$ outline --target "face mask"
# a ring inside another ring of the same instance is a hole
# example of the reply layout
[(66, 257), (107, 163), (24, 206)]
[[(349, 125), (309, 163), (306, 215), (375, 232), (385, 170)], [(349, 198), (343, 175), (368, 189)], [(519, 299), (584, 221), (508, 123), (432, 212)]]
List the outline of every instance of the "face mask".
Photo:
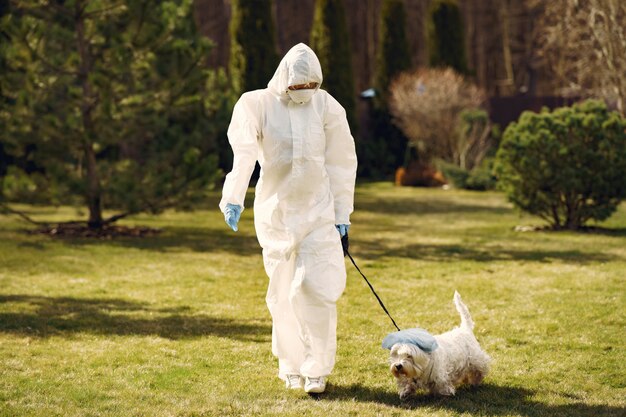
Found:
[(293, 101), (298, 104), (303, 104), (309, 101), (313, 95), (317, 91), (314, 89), (301, 89), (299, 90), (287, 90), (287, 93), (291, 99)]

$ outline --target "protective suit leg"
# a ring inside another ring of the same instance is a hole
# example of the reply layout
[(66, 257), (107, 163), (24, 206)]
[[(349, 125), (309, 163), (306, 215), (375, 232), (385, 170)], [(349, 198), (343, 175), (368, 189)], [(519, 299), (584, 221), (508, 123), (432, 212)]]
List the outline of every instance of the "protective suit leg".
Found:
[(290, 299), (301, 330), (301, 336), (304, 346), (304, 361), (300, 368), (300, 375), (312, 377), (325, 376), (330, 374), (334, 366), (337, 346), (336, 341), (337, 312), (336, 303), (345, 288), (346, 278), (346, 273), (342, 250), (338, 233), (333, 224), (329, 224), (310, 233), (301, 243), (300, 248), (296, 261), (295, 273), (290, 295)]
[(266, 298), (266, 302), (271, 315), (273, 324), (272, 331), (272, 352), (279, 360), (279, 377), (284, 380), (287, 374), (300, 374), (300, 368), (304, 360), (304, 345), (300, 336), (301, 330), (292, 306), (289, 295), (295, 269), (296, 258), (295, 251), (287, 258), (283, 255), (277, 254), (264, 250), (263, 255), (266, 272), (269, 277), (269, 284)]
[(285, 380), (285, 375), (295, 373), (304, 376), (316, 377), (329, 375), (334, 367), (336, 351), (336, 330), (337, 320), (336, 303), (345, 288), (346, 274), (339, 235), (333, 224), (328, 224), (312, 232), (302, 240), (298, 248), (287, 258), (264, 250), (264, 260), (266, 271), (270, 279), (266, 300), (273, 321), (272, 342), (272, 352), (279, 360), (279, 377)]

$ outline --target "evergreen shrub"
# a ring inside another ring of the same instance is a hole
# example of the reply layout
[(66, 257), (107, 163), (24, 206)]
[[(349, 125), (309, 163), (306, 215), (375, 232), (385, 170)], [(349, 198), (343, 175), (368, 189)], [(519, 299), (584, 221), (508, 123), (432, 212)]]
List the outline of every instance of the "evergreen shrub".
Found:
[(314, 50), (320, 61), (324, 78), (322, 88), (329, 92), (344, 108), (353, 134), (357, 128), (356, 117), (356, 95), (352, 65), (352, 56), (343, 0), (317, 0), (311, 32), (310, 47)]
[(517, 123), (512, 123), (505, 131), (496, 158), (495, 170), (499, 184), (513, 204), (524, 211), (540, 217), (547, 221), (553, 229), (581, 229), (590, 220), (601, 221), (607, 219), (617, 208), (619, 204), (626, 196), (626, 120), (616, 112), (610, 112), (605, 104), (598, 101), (590, 100), (583, 103), (550, 111), (545, 109), (540, 113), (524, 112)]

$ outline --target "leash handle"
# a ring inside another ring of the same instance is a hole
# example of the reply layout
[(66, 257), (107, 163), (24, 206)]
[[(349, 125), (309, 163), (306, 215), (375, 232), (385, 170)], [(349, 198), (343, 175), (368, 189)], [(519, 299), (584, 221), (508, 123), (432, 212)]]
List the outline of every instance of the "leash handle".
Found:
[[(390, 314), (382, 301), (378, 295), (369, 281), (359, 268), (354, 260), (348, 250), (347, 237), (347, 233), (344, 237), (345, 237), (346, 242), (343, 246), (344, 254), (348, 256), (354, 266), (364, 279), (368, 285), (370, 289), (378, 301), (381, 307), (391, 320), (396, 329), (400, 332), (400, 329)], [(342, 242), (343, 243), (343, 237)]]

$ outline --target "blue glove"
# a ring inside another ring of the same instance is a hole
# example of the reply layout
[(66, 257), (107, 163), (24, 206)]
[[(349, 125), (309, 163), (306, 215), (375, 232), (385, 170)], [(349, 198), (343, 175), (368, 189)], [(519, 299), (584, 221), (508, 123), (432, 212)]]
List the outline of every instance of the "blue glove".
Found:
[(239, 205), (228, 203), (225, 208), (224, 213), (224, 217), (226, 222), (235, 232), (238, 231), (237, 225), (240, 219), (241, 213), (243, 208)]
[(350, 227), (350, 225), (344, 224), (338, 224), (340, 225), (335, 225), (335, 226), (339, 232), (341, 237), (343, 237), (347, 234)]

